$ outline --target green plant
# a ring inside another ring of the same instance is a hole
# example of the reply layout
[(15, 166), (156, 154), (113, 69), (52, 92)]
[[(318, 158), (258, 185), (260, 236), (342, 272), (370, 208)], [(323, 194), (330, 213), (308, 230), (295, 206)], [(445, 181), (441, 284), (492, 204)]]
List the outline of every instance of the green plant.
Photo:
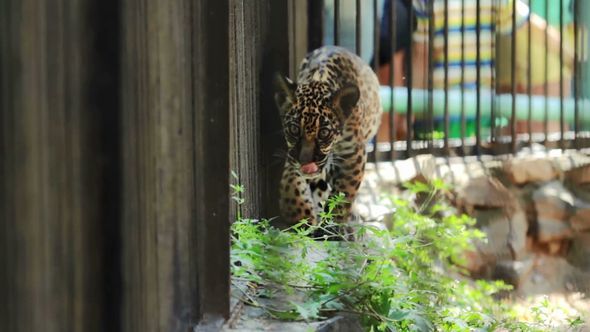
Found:
[[(511, 288), (501, 282), (475, 281), (462, 277), (463, 253), (473, 248), (474, 240), (482, 240), (485, 235), (473, 228), (474, 220), (464, 215), (458, 216), (438, 193), (447, 189), (441, 181), (428, 184), (418, 183), (407, 184), (407, 188), (424, 199), (419, 205), (392, 197), (391, 203), (396, 209), (390, 229), (364, 224), (350, 226), (356, 240), (352, 241), (337, 231), (332, 219), (335, 208), (346, 200), (343, 195), (336, 195), (328, 201), (319, 225), (309, 226), (303, 221), (285, 230), (276, 229), (268, 220), (239, 219), (232, 226), (232, 273), (235, 287), (242, 292), (242, 300), (265, 309), (268, 314), (278, 319), (307, 320), (321, 319), (337, 312), (350, 312), (358, 315), (368, 331), (418, 330), (423, 331), (492, 331), (500, 328), (523, 331), (542, 331), (551, 325), (547, 316), (540, 316), (532, 323), (519, 322), (518, 318), (507, 304), (496, 301), (493, 296), (497, 292)], [(581, 318), (571, 320), (571, 326), (580, 326)], [(234, 193), (240, 197), (243, 188), (234, 186)], [(263, 300), (269, 297), (277, 299), (272, 304)]]

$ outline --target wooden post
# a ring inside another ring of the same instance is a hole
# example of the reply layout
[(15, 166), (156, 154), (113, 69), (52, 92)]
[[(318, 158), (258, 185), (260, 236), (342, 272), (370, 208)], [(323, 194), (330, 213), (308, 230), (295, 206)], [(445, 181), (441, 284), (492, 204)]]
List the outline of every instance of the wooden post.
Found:
[[(190, 226), (192, 215), (191, 207), (194, 195), (192, 188), (192, 140), (190, 82), (190, 49), (189, 6), (183, 1), (154, 1), (127, 0), (122, 5), (122, 154), (123, 190), (122, 225), (123, 305), (122, 321), (124, 331), (186, 331), (196, 318), (196, 305), (195, 286), (191, 274), (194, 270), (188, 257), (195, 232)], [(180, 307), (185, 311), (183, 316)]]
[(236, 219), (235, 210), (239, 209), (242, 216), (249, 218), (261, 218), (261, 193), (263, 189), (261, 173), (261, 138), (259, 134), (261, 130), (260, 109), (260, 89), (259, 74), (262, 63), (261, 53), (259, 48), (263, 34), (261, 27), (264, 8), (259, 1), (230, 0), (230, 18), (229, 22), (230, 36), (229, 50), (230, 54), (229, 70), (230, 80), (230, 95), (231, 125), (233, 129), (230, 133), (231, 151), (231, 167), (238, 177), (234, 182), (239, 181), (244, 188), (244, 203), (239, 206), (233, 206), (231, 215), (232, 221)]
[(2, 331), (189, 331), (204, 317), (227, 317), (229, 307), (229, 148), (228, 1), (224, 1), (58, 0), (50, 5), (32, 0), (8, 0), (0, 3), (0, 256), (0, 325)]
[[(84, 0), (70, 1), (60, 0), (49, 3), (31, 0), (7, 0), (0, 4), (0, 259), (0, 324), (2, 331), (109, 331), (116, 319), (106, 305), (112, 303), (111, 292), (116, 292), (117, 272), (105, 260), (106, 236), (118, 220), (112, 216), (117, 207), (106, 193), (116, 187), (117, 176), (111, 165), (115, 161), (110, 153), (110, 142), (99, 135), (108, 128), (110, 137), (116, 137), (117, 122), (110, 122), (118, 108), (116, 71), (117, 17), (110, 12), (114, 1), (95, 2)], [(112, 36), (106, 40), (99, 37), (102, 33)], [(116, 237), (107, 241), (117, 243)]]
[(232, 124), (232, 169), (236, 171), (246, 191), (245, 203), (242, 207), (242, 215), (251, 218), (269, 218), (279, 215), (278, 206), (278, 189), (285, 149), (279, 115), (274, 100), (274, 89), (273, 80), (276, 73), (289, 75), (289, 2), (268, 0), (253, 2), (241, 0), (230, 0), (230, 92)]
[(196, 163), (195, 167), (196, 211), (196, 226), (197, 233), (195, 258), (197, 262), (198, 285), (199, 317), (205, 325), (209, 323), (216, 324), (221, 317), (227, 318), (229, 314), (230, 265), (229, 256), (230, 236), (229, 232), (230, 222), (229, 186), (230, 168), (230, 105), (229, 50), (229, 1), (207, 0), (205, 1), (191, 1), (195, 7), (193, 9), (193, 69), (194, 112), (195, 116), (194, 120), (195, 132), (193, 143), (196, 148), (195, 159)]
[(279, 216), (278, 201), (278, 191), (286, 149), (279, 114), (274, 101), (275, 88), (273, 78), (276, 73), (287, 75), (289, 71), (289, 55), (288, 20), (289, 10), (287, 1), (266, 0), (266, 7), (268, 12), (264, 13), (264, 22), (265, 34), (260, 46), (262, 53), (262, 64), (259, 76), (261, 86), (260, 95), (261, 128), (259, 134), (262, 140), (262, 176), (264, 180), (262, 194), (262, 212), (265, 217)]
[(123, 44), (122, 69), (123, 127), (122, 134), (123, 176), (123, 218), (122, 222), (124, 291), (123, 300), (123, 328), (128, 331), (186, 331), (196, 325), (201, 317), (227, 317), (229, 308), (229, 182), (228, 29), (228, 15), (227, 2), (211, 0), (197, 2), (185, 0), (158, 1), (126, 0), (123, 5)]
[(280, 123), (274, 101), (273, 77), (276, 72), (287, 74), (289, 69), (287, 3), (268, 0), (251, 4), (236, 0), (226, 1), (60, 0), (50, 5), (32, 0), (11, 0), (0, 3), (0, 230), (2, 269), (0, 276), (0, 321), (3, 330), (84, 331), (186, 331), (201, 322), (215, 321), (229, 316), (229, 248), (230, 100), (233, 122), (231, 154), (235, 168), (247, 184), (247, 213), (254, 217), (278, 215), (276, 199), (282, 160), (278, 155), (283, 144)]

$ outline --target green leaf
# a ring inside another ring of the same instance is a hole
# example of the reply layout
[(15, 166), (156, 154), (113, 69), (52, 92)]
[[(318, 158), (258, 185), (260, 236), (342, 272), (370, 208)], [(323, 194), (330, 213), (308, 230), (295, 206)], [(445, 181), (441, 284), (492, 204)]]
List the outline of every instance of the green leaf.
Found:
[(297, 312), (301, 317), (302, 318), (307, 321), (318, 318), (319, 308), (320, 310), (321, 304), (322, 303), (316, 302), (308, 302), (301, 304), (299, 304), (295, 302), (290, 302), (291, 304), (295, 306)]
[(301, 319), (301, 317), (299, 313), (295, 310), (282, 311), (278, 310), (269, 309), (269, 313), (274, 317), (278, 319), (287, 320), (297, 320)]
[(393, 320), (397, 320), (397, 321), (405, 319), (410, 314), (408, 313), (410, 312), (397, 309), (394, 309), (390, 310), (388, 317)]

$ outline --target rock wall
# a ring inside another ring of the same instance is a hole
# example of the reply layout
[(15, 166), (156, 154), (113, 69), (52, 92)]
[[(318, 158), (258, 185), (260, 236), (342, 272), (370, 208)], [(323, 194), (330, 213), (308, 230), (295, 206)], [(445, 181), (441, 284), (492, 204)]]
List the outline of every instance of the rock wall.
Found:
[(468, 268), (474, 275), (478, 276), (504, 279), (527, 293), (545, 292), (550, 288), (554, 290), (576, 290), (587, 291), (590, 284), (590, 161), (586, 155), (575, 153), (553, 156), (525, 156), (504, 160), (498, 165), (489, 169), (487, 174), (467, 180), (463, 185), (457, 188), (454, 201), (459, 210), (476, 218), (477, 224), (488, 236), (488, 243), (478, 243), (478, 252), (472, 253)]
[(476, 277), (502, 279), (514, 285), (517, 291), (526, 294), (536, 294), (560, 291), (579, 291), (590, 293), (590, 156), (581, 152), (569, 151), (529, 152), (515, 156), (493, 157), (441, 158), (422, 156), (398, 162), (373, 164), (368, 166), (366, 176), (356, 206), (357, 213), (362, 219), (373, 221), (389, 213), (381, 197), (383, 192), (402, 194), (398, 185), (409, 180), (442, 178), (454, 187), (449, 196), (459, 211), (475, 217), (478, 225), (488, 236), (488, 242), (477, 243), (477, 250), (468, 254), (468, 264), (466, 268)]

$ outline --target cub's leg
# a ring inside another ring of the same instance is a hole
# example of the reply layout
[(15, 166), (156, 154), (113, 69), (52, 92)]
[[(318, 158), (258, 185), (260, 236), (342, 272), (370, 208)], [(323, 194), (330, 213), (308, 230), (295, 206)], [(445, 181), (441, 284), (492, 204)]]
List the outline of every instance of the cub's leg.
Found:
[(336, 155), (334, 164), (330, 173), (333, 192), (336, 194), (340, 192), (345, 194), (347, 202), (338, 207), (336, 221), (343, 223), (347, 222), (350, 218), (352, 206), (364, 175), (364, 170), (367, 158), (364, 145), (359, 144), (353, 153), (348, 153), (343, 156)]
[(322, 178), (318, 178), (320, 179), (308, 180), (308, 181), (312, 195), (314, 206), (314, 213), (317, 219), (320, 220), (320, 213), (324, 212), (325, 206), (327, 200), (330, 196), (332, 192), (332, 189), (329, 183)]

